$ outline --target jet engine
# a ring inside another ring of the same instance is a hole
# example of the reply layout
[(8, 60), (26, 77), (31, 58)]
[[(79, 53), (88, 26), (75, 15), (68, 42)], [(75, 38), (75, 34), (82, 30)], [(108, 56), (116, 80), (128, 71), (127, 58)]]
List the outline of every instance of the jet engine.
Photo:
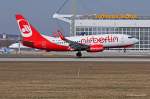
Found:
[(102, 45), (91, 45), (87, 51), (88, 52), (102, 52), (104, 50), (104, 46)]

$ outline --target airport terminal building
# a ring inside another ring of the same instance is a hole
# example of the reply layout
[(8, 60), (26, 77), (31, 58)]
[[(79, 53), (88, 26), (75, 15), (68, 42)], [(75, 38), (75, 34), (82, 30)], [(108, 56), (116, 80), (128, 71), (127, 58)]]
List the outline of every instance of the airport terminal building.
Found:
[[(138, 40), (139, 38), (139, 43), (138, 43), (132, 48), (128, 48), (131, 50), (150, 50), (150, 17), (146, 16), (138, 16), (130, 14), (118, 15), (102, 14), (98, 15), (94, 14), (96, 15), (77, 15), (74, 21), (74, 34), (70, 34), (73, 35), (80, 35), (87, 34), (85, 35), (100, 34), (107, 34), (111, 33), (116, 34), (127, 34), (137, 38)], [(54, 14), (54, 16), (53, 17), (64, 21), (69, 23), (70, 25), (70, 29), (72, 29), (72, 21), (71, 19), (72, 15), (66, 15)]]

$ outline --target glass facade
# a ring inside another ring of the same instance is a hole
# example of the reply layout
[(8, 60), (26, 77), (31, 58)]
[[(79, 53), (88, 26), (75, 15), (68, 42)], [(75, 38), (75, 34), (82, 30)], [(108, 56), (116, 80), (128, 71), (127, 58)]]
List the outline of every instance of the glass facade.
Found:
[(136, 45), (132, 48), (129, 49), (136, 50), (149, 50), (150, 48), (150, 27), (87, 27), (79, 26), (77, 27), (76, 28), (76, 35), (80, 35), (84, 34), (88, 35), (97, 34), (127, 34), (132, 36), (138, 39), (139, 39), (139, 43), (135, 44)]

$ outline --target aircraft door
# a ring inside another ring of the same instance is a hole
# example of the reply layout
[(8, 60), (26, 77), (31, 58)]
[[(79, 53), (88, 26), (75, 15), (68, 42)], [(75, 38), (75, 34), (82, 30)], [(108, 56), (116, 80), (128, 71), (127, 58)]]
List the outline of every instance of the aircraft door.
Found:
[(124, 35), (122, 35), (120, 39), (120, 43), (123, 44), (124, 44)]

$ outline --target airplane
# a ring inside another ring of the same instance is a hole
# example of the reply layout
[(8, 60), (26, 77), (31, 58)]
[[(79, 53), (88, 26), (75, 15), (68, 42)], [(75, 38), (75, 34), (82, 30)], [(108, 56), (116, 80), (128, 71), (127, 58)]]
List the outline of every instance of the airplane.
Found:
[(20, 41), (19, 43), (14, 43), (12, 44), (7, 48), (17, 50), (19, 51), (20, 50), (30, 50), (39, 51), (39, 49), (34, 48), (34, 49), (30, 47), (24, 46)]
[(1, 49), (0, 47), (0, 52), (3, 54), (9, 54), (9, 53), (14, 51), (14, 50), (6, 47), (2, 47)]
[(139, 41), (135, 38), (129, 35), (121, 34), (104, 34), (92, 35), (78, 36), (66, 37), (59, 31), (57, 31), (58, 37), (53, 37), (44, 35), (37, 31), (21, 14), (16, 14), (16, 20), (18, 24), (21, 33), (22, 39), (22, 41), (21, 41), (23, 45), (32, 48), (40, 49), (42, 50), (46, 50), (47, 52), (52, 51), (77, 51), (76, 56), (78, 57), (82, 57), (82, 51), (93, 52), (101, 52), (105, 50), (107, 48), (127, 48), (132, 46)]
[(25, 46), (21, 43), (14, 43), (10, 45), (9, 48), (12, 49), (18, 49), (20, 47), (22, 49), (29, 49), (30, 47)]

